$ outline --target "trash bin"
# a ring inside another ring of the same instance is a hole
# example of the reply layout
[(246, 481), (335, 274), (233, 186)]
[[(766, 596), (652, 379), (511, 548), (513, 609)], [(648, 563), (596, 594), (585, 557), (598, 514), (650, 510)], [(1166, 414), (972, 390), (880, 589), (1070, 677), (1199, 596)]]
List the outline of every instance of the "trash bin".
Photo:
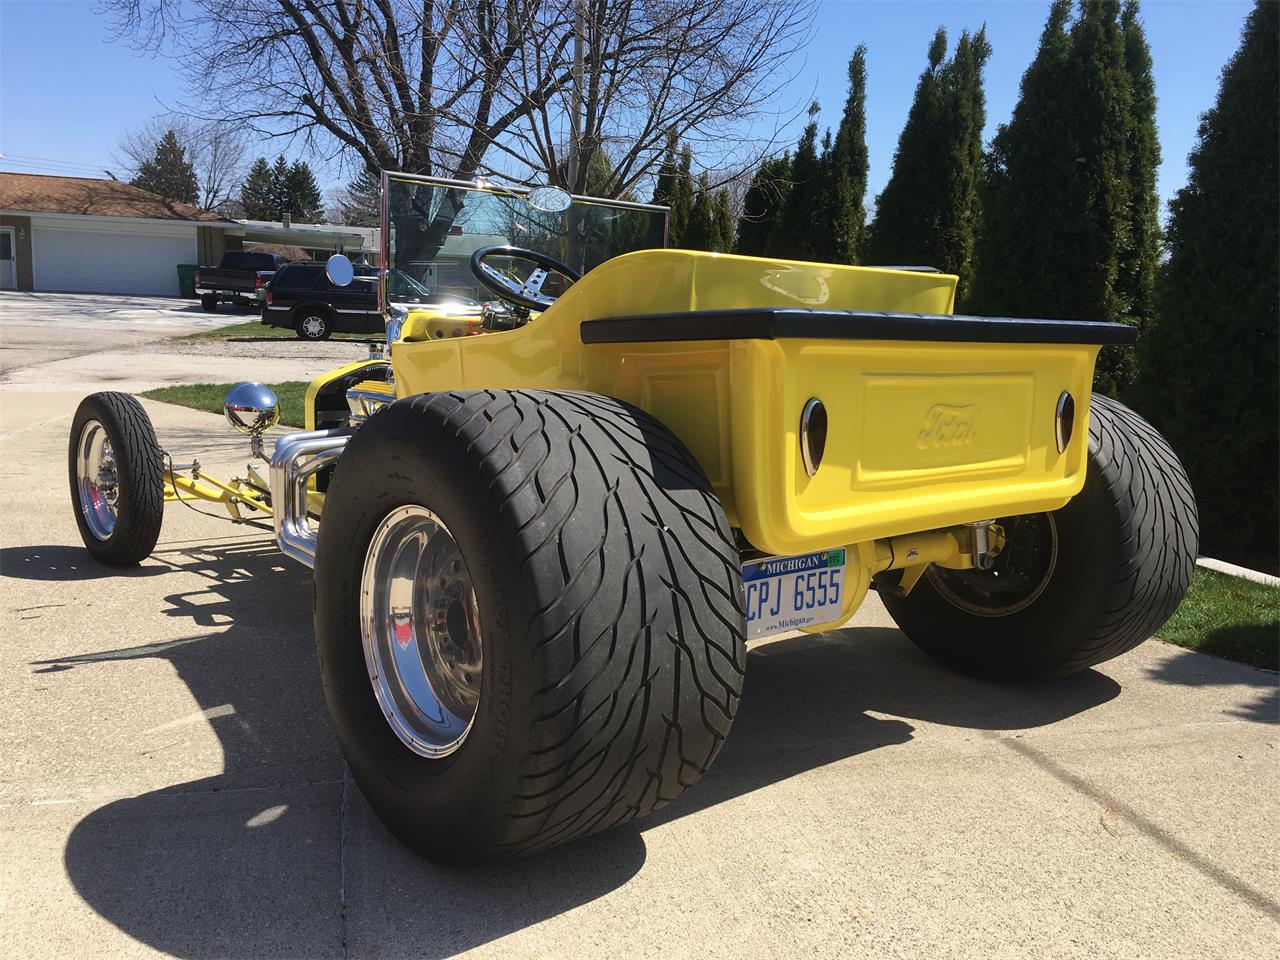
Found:
[(196, 295), (195, 290), (195, 277), (198, 266), (193, 264), (178, 264), (177, 268), (179, 280), (180, 296), (184, 298), (194, 299)]

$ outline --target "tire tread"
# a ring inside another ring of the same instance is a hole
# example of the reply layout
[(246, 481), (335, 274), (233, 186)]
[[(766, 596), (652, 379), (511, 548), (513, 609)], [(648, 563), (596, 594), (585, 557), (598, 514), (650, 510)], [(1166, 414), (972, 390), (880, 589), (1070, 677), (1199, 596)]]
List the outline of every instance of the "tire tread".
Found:
[[(432, 424), (432, 436), (461, 458), (460, 481), (485, 492), (512, 576), (520, 580), (510, 631), (518, 657), (529, 657), (528, 702), (511, 703), (523, 729), (509, 789), (498, 797), (502, 821), (488, 830), (483, 849), (471, 849), (461, 858), (487, 860), (529, 855), (647, 814), (675, 798), (706, 771), (726, 738), (741, 696), (745, 663), (745, 618), (737, 553), (725, 515), (700, 467), (682, 444), (651, 416), (621, 401), (593, 394), (529, 390), (481, 390), (426, 394), (397, 401), (360, 432), (382, 429), (407, 437), (413, 424)], [(435, 855), (431, 844), (415, 843), (411, 826), (388, 821), (408, 843)], [(337, 491), (344, 480), (340, 463), (334, 482)]]
[[(164, 500), (163, 455), (149, 417), (139, 401), (130, 394), (110, 391), (92, 394), (81, 402), (73, 419), (69, 450), (69, 475), (73, 507), (84, 544), (96, 559), (113, 566), (132, 566), (150, 554), (157, 542), (162, 525)], [(75, 471), (76, 455), (83, 424), (92, 418), (102, 423), (111, 440), (120, 479), (120, 501), (115, 529), (106, 541), (98, 540), (89, 530), (80, 510)]]

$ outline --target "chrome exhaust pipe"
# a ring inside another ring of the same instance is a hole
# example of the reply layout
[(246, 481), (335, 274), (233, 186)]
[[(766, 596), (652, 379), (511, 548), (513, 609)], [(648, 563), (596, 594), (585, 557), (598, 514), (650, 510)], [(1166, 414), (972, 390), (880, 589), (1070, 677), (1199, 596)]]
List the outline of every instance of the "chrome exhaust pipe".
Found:
[(310, 567), (314, 567), (318, 534), (308, 515), (308, 480), (321, 469), (336, 463), (353, 433), (349, 427), (290, 434), (277, 440), (270, 462), (270, 481), (275, 538), (282, 553)]

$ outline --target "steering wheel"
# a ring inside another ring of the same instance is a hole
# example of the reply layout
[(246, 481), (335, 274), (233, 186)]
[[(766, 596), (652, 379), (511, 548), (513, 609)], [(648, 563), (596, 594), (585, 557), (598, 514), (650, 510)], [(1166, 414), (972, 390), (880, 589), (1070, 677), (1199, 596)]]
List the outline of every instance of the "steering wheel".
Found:
[[(531, 311), (541, 311), (552, 305), (556, 298), (542, 293), (542, 286), (549, 274), (554, 272), (563, 275), (572, 283), (580, 279), (580, 275), (567, 265), (551, 257), (534, 250), (512, 246), (500, 245), (481, 248), (475, 251), (470, 260), (471, 271), (481, 285), (500, 298)], [(535, 268), (523, 283), (507, 275), (487, 261), (497, 257), (515, 258), (532, 262)]]

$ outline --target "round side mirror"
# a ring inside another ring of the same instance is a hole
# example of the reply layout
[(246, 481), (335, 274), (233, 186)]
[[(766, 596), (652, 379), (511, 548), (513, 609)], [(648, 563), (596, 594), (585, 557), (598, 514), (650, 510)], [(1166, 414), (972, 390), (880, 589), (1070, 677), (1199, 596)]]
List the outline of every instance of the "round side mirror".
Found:
[(279, 421), (279, 405), (277, 397), (269, 388), (254, 382), (240, 383), (228, 392), (224, 401), (224, 413), (230, 426), (238, 432), (249, 436), (259, 436)]
[(326, 260), (325, 272), (329, 281), (335, 285), (344, 287), (350, 284), (354, 277), (354, 267), (349, 258), (341, 254), (335, 254)]
[(560, 188), (551, 186), (544, 186), (531, 189), (526, 196), (526, 202), (536, 210), (553, 213), (561, 212), (569, 208), (572, 203), (572, 196), (566, 191)]

